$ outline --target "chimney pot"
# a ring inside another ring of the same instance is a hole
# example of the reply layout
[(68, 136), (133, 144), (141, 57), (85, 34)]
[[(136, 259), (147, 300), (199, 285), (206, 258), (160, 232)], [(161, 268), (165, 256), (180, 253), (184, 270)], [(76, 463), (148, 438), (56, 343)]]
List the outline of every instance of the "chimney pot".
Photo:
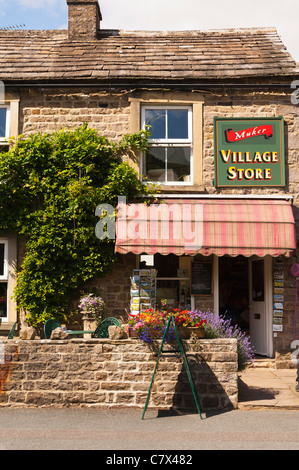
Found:
[(67, 0), (68, 10), (68, 31), (69, 39), (82, 40), (93, 40), (97, 38), (97, 33), (100, 27), (100, 22), (102, 18), (99, 5), (98, 0)]

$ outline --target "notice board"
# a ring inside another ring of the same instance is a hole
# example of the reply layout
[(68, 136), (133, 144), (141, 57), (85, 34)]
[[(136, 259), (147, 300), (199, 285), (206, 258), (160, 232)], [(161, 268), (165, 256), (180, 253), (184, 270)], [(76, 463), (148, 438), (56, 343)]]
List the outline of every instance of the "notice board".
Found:
[(191, 274), (191, 295), (204, 295), (209, 296), (213, 294), (213, 262), (198, 262), (192, 263)]

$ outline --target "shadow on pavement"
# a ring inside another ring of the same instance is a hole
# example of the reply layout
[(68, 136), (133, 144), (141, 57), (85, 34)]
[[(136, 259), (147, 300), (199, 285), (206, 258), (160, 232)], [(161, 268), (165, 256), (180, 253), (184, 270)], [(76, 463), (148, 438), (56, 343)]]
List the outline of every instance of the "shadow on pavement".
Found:
[(263, 400), (268, 400), (275, 399), (279, 391), (274, 389), (266, 388), (255, 386), (249, 386), (238, 377), (238, 386), (239, 396), (238, 401), (243, 402)]

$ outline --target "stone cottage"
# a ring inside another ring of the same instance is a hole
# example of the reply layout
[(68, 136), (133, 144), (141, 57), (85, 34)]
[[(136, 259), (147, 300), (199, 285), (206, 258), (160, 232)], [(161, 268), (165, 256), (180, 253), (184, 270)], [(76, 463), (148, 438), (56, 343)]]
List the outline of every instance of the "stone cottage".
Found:
[[(156, 303), (165, 297), (171, 305), (200, 309), (211, 309), (229, 317), (249, 332), (257, 353), (269, 357), (290, 348), (292, 340), (299, 337), (299, 321), (295, 316), (296, 277), (290, 271), (296, 260), (296, 241), (298, 237), (299, 210), (298, 174), (299, 122), (295, 83), (298, 73), (295, 62), (286, 49), (274, 28), (262, 28), (203, 31), (175, 31), (170, 32), (102, 30), (100, 7), (97, 0), (68, 0), (68, 30), (33, 31), (29, 30), (0, 31), (0, 78), (5, 84), (5, 101), (0, 107), (1, 146), (7, 147), (7, 137), (76, 127), (85, 122), (107, 137), (117, 141), (126, 133), (138, 131), (146, 125), (151, 125), (150, 147), (147, 153), (135, 155), (130, 161), (144, 180), (157, 182), (168, 216), (170, 233), (165, 239), (161, 213), (154, 219), (157, 232), (150, 234), (146, 221), (141, 228), (146, 235), (132, 239), (126, 231), (115, 238), (119, 261), (100, 285), (110, 315), (125, 318), (131, 309), (131, 279), (133, 270), (154, 268), (157, 272), (155, 297)], [(15, 234), (2, 233), (0, 243), (0, 285), (2, 329), (8, 329), (17, 319), (16, 309), (11, 296), (15, 282), (15, 268), (19, 263), (20, 248)], [(189, 223), (184, 233), (175, 233), (182, 220)], [(129, 221), (129, 206), (124, 205), (125, 223)]]

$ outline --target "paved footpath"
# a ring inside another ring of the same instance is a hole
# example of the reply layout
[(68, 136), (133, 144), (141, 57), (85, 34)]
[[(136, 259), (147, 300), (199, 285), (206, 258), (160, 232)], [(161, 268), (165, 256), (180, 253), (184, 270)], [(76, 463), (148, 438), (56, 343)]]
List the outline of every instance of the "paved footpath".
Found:
[[(204, 414), (201, 420), (198, 414), (172, 415), (168, 413), (159, 413), (150, 409), (146, 413), (142, 421), (142, 409), (127, 409), (107, 410), (84, 408), (44, 408), (26, 409), (2, 407), (0, 411), (0, 450), (105, 450), (117, 456), (117, 450), (125, 450), (135, 456), (142, 450), (157, 451), (161, 454), (171, 451), (206, 450), (299, 450), (299, 410), (236, 410), (215, 414)], [(101, 452), (96, 463), (108, 463), (101, 461)]]
[(239, 409), (271, 409), (280, 410), (284, 409), (295, 410), (299, 410), (299, 392), (295, 391), (297, 373), (296, 369), (279, 369), (269, 368), (249, 367), (243, 372), (239, 374)]

